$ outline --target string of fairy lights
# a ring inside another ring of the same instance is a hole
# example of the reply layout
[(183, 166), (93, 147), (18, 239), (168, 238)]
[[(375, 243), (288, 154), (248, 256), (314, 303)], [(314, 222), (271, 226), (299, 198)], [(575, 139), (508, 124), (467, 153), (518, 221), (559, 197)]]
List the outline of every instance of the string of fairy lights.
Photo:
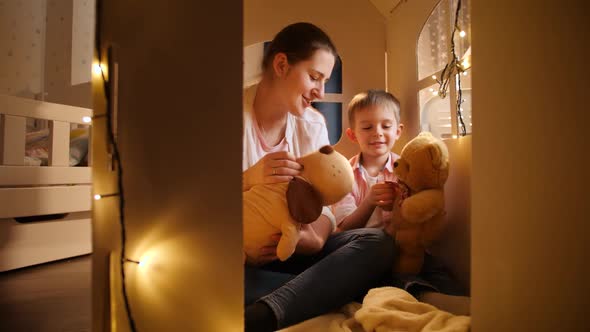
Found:
[(462, 63), (456, 53), (455, 44), (455, 37), (459, 29), (459, 35), (462, 39), (466, 36), (466, 32), (459, 27), (458, 20), (460, 15), (461, 5), (461, 0), (457, 0), (457, 5), (455, 13), (453, 29), (451, 35), (451, 58), (450, 62), (446, 64), (440, 75), (440, 78), (433, 77), (439, 85), (438, 94), (441, 98), (445, 98), (452, 78), (454, 76), (456, 80), (457, 99), (456, 106), (456, 114), (458, 119), (459, 135), (464, 136), (467, 134), (461, 107), (464, 100), (462, 95), (461, 74), (465, 71), (468, 66), (467, 59), (465, 59)]
[(93, 116), (93, 120), (101, 118), (106, 118), (107, 144), (111, 151), (113, 160), (113, 167), (117, 173), (117, 192), (102, 194), (95, 194), (94, 199), (98, 201), (105, 198), (114, 197), (118, 197), (118, 205), (121, 247), (119, 263), (120, 267), (122, 293), (126, 312), (128, 318), (131, 331), (137, 332), (135, 321), (133, 317), (126, 286), (126, 279), (124, 263), (132, 263), (141, 265), (141, 262), (126, 258), (126, 236), (125, 213), (125, 200), (123, 182), (123, 167), (121, 161), (119, 149), (114, 131), (113, 114), (113, 107), (111, 97), (111, 87), (110, 80), (113, 76), (108, 74), (114, 67), (112, 61), (112, 48), (108, 48), (107, 55), (107, 69), (105, 71), (102, 54), (101, 22), (103, 21), (102, 0), (96, 0), (96, 7), (95, 46), (95, 51), (97, 58), (97, 62), (93, 66), (93, 71), (102, 81), (106, 110), (105, 114), (98, 114)]

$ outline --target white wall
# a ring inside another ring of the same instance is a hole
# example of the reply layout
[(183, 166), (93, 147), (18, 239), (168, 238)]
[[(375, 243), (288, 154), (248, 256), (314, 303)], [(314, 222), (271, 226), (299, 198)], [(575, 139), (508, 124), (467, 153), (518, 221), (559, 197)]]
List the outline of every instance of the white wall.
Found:
[(94, 11), (95, 0), (0, 0), (0, 93), (70, 105), (85, 107), (91, 107), (90, 73), (93, 45)]
[(45, 69), (44, 88), (46, 101), (83, 107), (91, 107), (91, 89), (89, 80), (91, 68), (91, 58), (93, 47), (93, 33), (94, 20), (91, 20), (94, 12), (94, 0), (47, 0), (47, 19), (46, 24), (44, 65)]
[(32, 1), (24, 1), (0, 1), (0, 94), (15, 95), (23, 97), (32, 98), (41, 92), (43, 83), (45, 31), (46, 0)]

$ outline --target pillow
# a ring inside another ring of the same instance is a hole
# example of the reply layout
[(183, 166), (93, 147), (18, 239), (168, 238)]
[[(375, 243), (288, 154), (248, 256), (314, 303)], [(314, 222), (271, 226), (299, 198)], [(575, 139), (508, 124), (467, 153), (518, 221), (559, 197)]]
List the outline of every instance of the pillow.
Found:
[[(41, 130), (27, 133), (26, 136), (25, 161), (25, 165), (30, 166), (48, 166), (48, 157), (49, 143), (48, 139), (49, 135), (49, 129), (43, 129)], [(87, 165), (88, 143), (89, 145), (88, 134), (88, 128), (77, 128), (70, 131), (69, 166), (83, 165)]]
[(88, 144), (89, 142), (88, 137), (87, 133), (71, 140), (70, 143), (70, 156), (69, 160), (70, 166), (83, 165), (87, 165)]

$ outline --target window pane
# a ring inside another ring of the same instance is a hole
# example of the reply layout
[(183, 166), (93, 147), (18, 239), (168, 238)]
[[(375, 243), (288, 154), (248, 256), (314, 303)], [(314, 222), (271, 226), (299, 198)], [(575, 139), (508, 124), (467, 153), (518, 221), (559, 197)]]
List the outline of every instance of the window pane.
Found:
[[(435, 136), (441, 138), (448, 138), (452, 137), (451, 115), (455, 116), (455, 110), (451, 110), (450, 94), (444, 98), (438, 97), (438, 83), (426, 88), (419, 92), (421, 131), (430, 131)], [(472, 74), (468, 71), (468, 76), (461, 75), (462, 91), (462, 96), (463, 102), (461, 106), (463, 121), (466, 127), (466, 131), (469, 135), (472, 131), (471, 104), (471, 84), (469, 76)]]
[(331, 93), (342, 94), (342, 66), (341, 57), (337, 56), (333, 70), (331, 74), (330, 79), (325, 86), (325, 93)]
[(450, 8), (449, 0), (442, 0), (435, 8), (426, 22), (420, 34), (418, 41), (417, 55), (418, 59), (418, 72), (419, 80), (430, 76), (438, 71), (442, 70), (449, 60), (450, 41), (448, 39), (452, 27), (450, 24)]
[(471, 70), (469, 70), (464, 72), (464, 73), (460, 75), (461, 81), (461, 85), (462, 97), (463, 101), (461, 106), (462, 112), (463, 121), (465, 125), (467, 135), (472, 132), (472, 121), (471, 117), (472, 113), (472, 109), (471, 78), (472, 74)]
[[(428, 77), (442, 70), (450, 61), (452, 56), (451, 49), (451, 42), (454, 41), (456, 55), (464, 68), (471, 68), (471, 33), (470, 29), (471, 17), (469, 12), (470, 8), (470, 0), (462, 0), (454, 38), (450, 37), (455, 27), (455, 17), (458, 0), (441, 0), (428, 18), (419, 36), (417, 53), (419, 81), (430, 82)], [(461, 123), (465, 125), (466, 133), (471, 133), (472, 129), (471, 116), (471, 71), (469, 70), (456, 76), (454, 71), (454, 76), (448, 86), (447, 95), (444, 99), (440, 98), (437, 93), (439, 85), (435, 84), (419, 92), (421, 123), (422, 130), (432, 131), (435, 136), (443, 138), (450, 137), (454, 134), (462, 132)], [(459, 119), (455, 106), (458, 100), (450, 100), (451, 96), (456, 99), (461, 92), (461, 110), (462, 118)], [(457, 119), (458, 132), (452, 132), (452, 125)]]
[[(470, 53), (471, 41), (471, 18), (469, 10), (470, 10), (470, 0), (461, 0), (461, 7), (457, 24), (457, 29), (455, 39), (455, 48), (458, 59), (462, 59), (467, 53)], [(454, 22), (455, 12), (457, 0), (452, 0), (452, 22)], [(465, 33), (461, 33), (462, 30)]]
[(435, 137), (442, 138), (446, 138), (451, 137), (452, 133), (450, 111), (450, 100), (448, 96), (443, 99), (438, 96), (438, 84), (433, 85), (424, 89), (419, 92), (419, 98), (421, 114), (420, 113), (421, 131), (430, 131)]
[(336, 102), (315, 102), (311, 105), (319, 111), (324, 115), (326, 121), (329, 139), (330, 144), (333, 145), (339, 141), (342, 134), (342, 103)]

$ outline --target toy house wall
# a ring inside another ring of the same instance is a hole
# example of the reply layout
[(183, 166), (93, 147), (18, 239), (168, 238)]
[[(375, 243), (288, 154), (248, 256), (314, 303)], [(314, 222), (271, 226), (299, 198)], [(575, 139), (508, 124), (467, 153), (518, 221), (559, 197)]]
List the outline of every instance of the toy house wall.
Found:
[[(127, 235), (127, 258), (139, 260), (149, 257), (146, 268), (131, 264), (125, 264), (130, 305), (139, 331), (242, 331), (243, 294), (241, 202), (242, 50), (242, 2), (207, 2), (152, 1), (140, 4), (115, 0), (104, 0), (101, 20), (103, 48), (113, 44), (119, 69), (118, 82), (118, 138), (122, 161)], [(114, 288), (117, 311), (111, 316), (109, 294), (109, 253), (120, 248), (120, 234), (117, 197), (109, 197), (93, 203), (93, 331), (105, 331), (114, 323), (120, 332), (128, 329), (118, 286)], [(94, 192), (100, 194), (117, 192), (116, 173), (109, 171), (104, 117), (94, 121), (93, 149), (95, 161), (93, 169)], [(94, 98), (96, 112), (104, 112), (103, 100)], [(102, 84), (95, 79), (93, 89), (99, 91)]]
[(498, 0), (491, 6), (489, 1), (472, 0), (473, 74), (473, 112), (472, 241), (472, 330), (477, 331), (580, 331), (588, 328), (587, 313), (590, 302), (588, 255), (590, 248), (588, 237), (588, 172), (589, 166), (587, 128), (590, 119), (585, 102), (587, 95), (587, 78), (590, 73), (588, 62), (587, 27), (588, 3), (583, 1), (554, 2)]

